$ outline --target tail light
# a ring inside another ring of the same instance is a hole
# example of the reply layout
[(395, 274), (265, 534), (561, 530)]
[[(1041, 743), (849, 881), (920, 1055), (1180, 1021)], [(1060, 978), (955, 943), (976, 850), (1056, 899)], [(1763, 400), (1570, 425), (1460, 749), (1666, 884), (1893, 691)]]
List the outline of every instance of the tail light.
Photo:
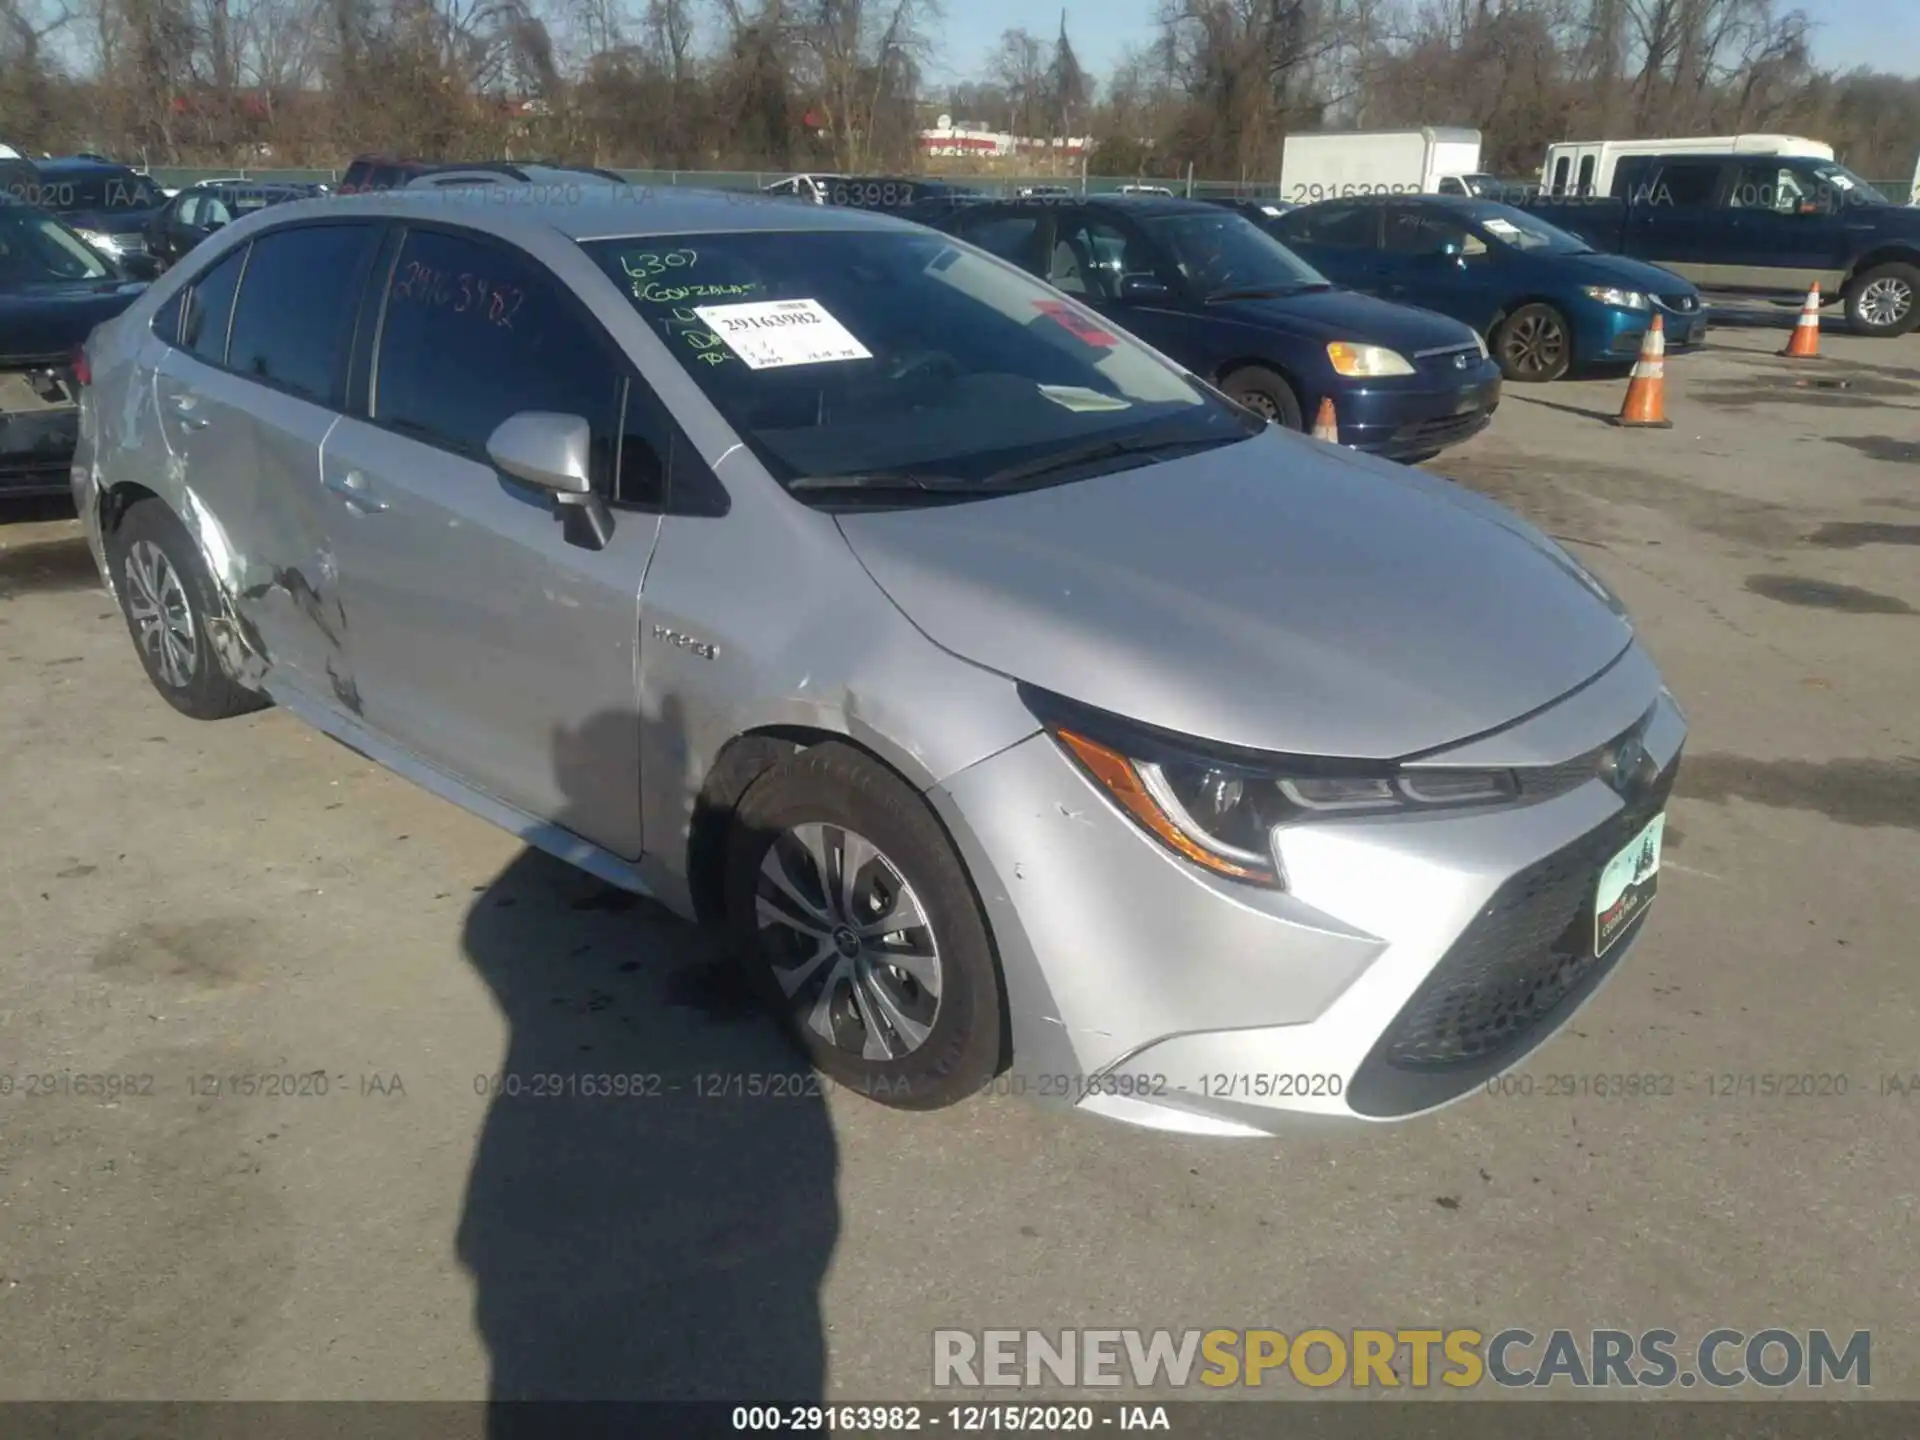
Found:
[(91, 373), (90, 362), (83, 347), (76, 350), (71, 363), (71, 372), (77, 384), (82, 387), (89, 387), (91, 383)]

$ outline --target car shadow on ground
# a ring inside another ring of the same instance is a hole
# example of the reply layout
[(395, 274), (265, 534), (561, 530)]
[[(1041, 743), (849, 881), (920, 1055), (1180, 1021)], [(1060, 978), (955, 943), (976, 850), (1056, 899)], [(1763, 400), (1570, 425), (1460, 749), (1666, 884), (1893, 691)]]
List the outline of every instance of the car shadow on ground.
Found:
[[(469, 1178), (456, 1249), (476, 1284), (476, 1321), (491, 1358), (489, 1435), (551, 1434), (553, 1414), (511, 1402), (709, 1400), (810, 1403), (823, 1397), (825, 1356), (818, 1292), (837, 1237), (836, 1150), (822, 1085), (758, 1006), (713, 937), (640, 897), (612, 888), (538, 851), (526, 850), (473, 899), (464, 930), (465, 951), (500, 1005), (510, 1032)], [(627, 717), (596, 717), (555, 744), (556, 770), (575, 805), (598, 782), (579, 759), (597, 753), (595, 727), (639, 724)], [(636, 1413), (613, 1429), (645, 1434), (647, 1420)]]

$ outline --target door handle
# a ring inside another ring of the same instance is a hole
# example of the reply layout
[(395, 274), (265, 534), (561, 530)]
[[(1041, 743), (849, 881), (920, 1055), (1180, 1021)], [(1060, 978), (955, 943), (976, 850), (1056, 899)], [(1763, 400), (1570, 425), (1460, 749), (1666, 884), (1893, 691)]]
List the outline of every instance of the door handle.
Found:
[(323, 480), (325, 487), (344, 498), (349, 504), (363, 511), (374, 513), (385, 511), (389, 503), (370, 494), (365, 476), (357, 470), (350, 470), (339, 473), (326, 475)]
[(188, 428), (197, 429), (205, 428), (210, 422), (203, 416), (198, 414), (198, 398), (190, 393), (176, 392), (169, 396), (168, 404), (181, 423)]

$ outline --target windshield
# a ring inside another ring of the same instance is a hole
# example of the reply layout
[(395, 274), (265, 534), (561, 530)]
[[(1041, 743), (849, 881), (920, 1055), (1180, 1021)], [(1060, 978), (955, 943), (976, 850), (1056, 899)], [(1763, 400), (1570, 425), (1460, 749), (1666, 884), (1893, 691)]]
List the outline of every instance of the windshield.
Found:
[(1592, 247), (1586, 242), (1524, 211), (1502, 205), (1489, 205), (1471, 212), (1471, 219), (1489, 241), (1531, 253), (1544, 254), (1578, 254), (1590, 252)]
[(1821, 184), (1837, 194), (1842, 204), (1851, 205), (1884, 206), (1892, 203), (1882, 192), (1843, 165), (1823, 162), (1812, 166), (1813, 174)]
[(39, 201), (45, 208), (59, 212), (141, 210), (158, 206), (163, 198), (151, 181), (130, 171), (111, 171), (64, 172), (43, 170)]
[(1257, 422), (1211, 395), (1144, 347), (1077, 309), (1058, 292), (930, 231), (752, 232), (586, 242), (585, 246), (762, 463), (783, 483), (817, 489), (823, 477), (890, 476), (905, 484), (990, 488), (1008, 472), (1110, 441), (1152, 446), (1226, 443), (1259, 431)]
[(1179, 212), (1145, 216), (1142, 227), (1167, 250), (1179, 270), (1201, 295), (1270, 291), (1284, 292), (1331, 285), (1323, 275), (1241, 214), (1220, 210), (1204, 212)]
[(108, 279), (113, 273), (103, 259), (69, 230), (45, 215), (24, 207), (0, 203), (0, 286), (14, 287), (74, 280)]

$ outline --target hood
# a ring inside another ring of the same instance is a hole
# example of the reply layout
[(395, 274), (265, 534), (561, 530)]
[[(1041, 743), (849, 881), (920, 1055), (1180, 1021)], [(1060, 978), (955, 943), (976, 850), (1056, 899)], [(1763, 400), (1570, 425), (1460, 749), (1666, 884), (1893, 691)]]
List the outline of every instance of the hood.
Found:
[(1855, 209), (1848, 217), (1848, 230), (1884, 236), (1895, 236), (1920, 240), (1920, 201), (1913, 204), (1892, 204)]
[(1193, 456), (1021, 494), (922, 509), (840, 515), (841, 531), (876, 582), (927, 636), (959, 657), (1091, 706), (1196, 738), (1281, 753), (1382, 759), (1406, 757), (1498, 728), (1556, 700), (1602, 671), (1632, 642), (1631, 627), (1550, 540), (1495, 504), (1433, 476), (1275, 431)]
[(16, 363), (26, 360), (63, 359), (84, 342), (95, 327), (124, 311), (145, 288), (145, 284), (114, 279), (93, 281), (54, 282), (39, 286), (0, 290), (0, 363)]
[(1620, 255), (1596, 252), (1588, 255), (1553, 257), (1550, 262), (1563, 278), (1569, 278), (1584, 284), (1604, 285), (1660, 295), (1686, 295), (1696, 293), (1696, 288), (1690, 281), (1664, 268)]
[(1473, 344), (1473, 332), (1463, 323), (1432, 312), (1382, 300), (1348, 290), (1338, 288), (1270, 299), (1224, 302), (1205, 306), (1206, 312), (1321, 342), (1344, 340), (1382, 345), (1403, 353)]

